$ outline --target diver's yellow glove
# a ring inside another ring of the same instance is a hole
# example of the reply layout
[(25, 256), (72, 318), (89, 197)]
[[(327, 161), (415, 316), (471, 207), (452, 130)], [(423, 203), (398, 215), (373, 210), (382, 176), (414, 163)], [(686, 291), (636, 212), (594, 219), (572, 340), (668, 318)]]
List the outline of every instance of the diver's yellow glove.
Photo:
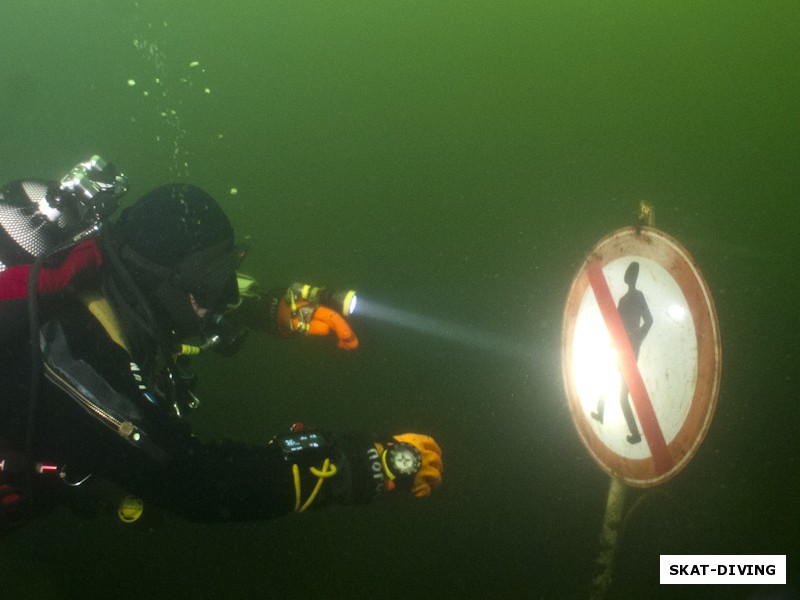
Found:
[(407, 433), (394, 436), (391, 441), (384, 444), (376, 444), (387, 481), (386, 488), (388, 492), (394, 489), (407, 490), (416, 497), (426, 497), (437, 487), (441, 484), (443, 468), (442, 455), (441, 449), (433, 438), (425, 435)]

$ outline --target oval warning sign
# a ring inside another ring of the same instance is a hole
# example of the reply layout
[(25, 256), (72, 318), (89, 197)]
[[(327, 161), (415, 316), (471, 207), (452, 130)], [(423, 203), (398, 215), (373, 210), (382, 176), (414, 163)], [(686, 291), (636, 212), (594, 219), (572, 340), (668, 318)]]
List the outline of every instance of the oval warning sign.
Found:
[(660, 484), (677, 474), (696, 452), (710, 425), (717, 399), (721, 368), (721, 349), (718, 324), (713, 301), (707, 285), (688, 252), (673, 239), (655, 228), (623, 228), (602, 239), (594, 248), (573, 281), (565, 309), (562, 346), (563, 374), (569, 408), (580, 437), (592, 456), (605, 471), (633, 486), (644, 487)]

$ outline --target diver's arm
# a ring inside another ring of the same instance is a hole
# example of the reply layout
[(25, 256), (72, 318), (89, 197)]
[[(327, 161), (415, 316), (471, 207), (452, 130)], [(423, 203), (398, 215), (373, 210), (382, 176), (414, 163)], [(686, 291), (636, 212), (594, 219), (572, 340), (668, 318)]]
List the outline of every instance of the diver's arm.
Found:
[(432, 437), (416, 434), (405, 434), (383, 438), (364, 434), (349, 434), (336, 437), (311, 430), (275, 437), (266, 446), (250, 446), (230, 441), (214, 444), (198, 444), (188, 459), (174, 462), (164, 480), (168, 482), (166, 504), (175, 512), (198, 521), (245, 520), (273, 518), (291, 512), (301, 512), (334, 503), (352, 504), (369, 502), (387, 492), (426, 498), (440, 483), (442, 471), (441, 450)]
[(323, 447), (287, 450), (286, 444), (299, 448), (302, 442), (277, 438), (270, 443), (256, 446), (228, 440), (217, 443), (201, 443), (195, 440), (190, 455), (172, 462), (143, 489), (133, 491), (141, 494), (146, 504), (151, 501), (169, 511), (193, 521), (236, 521), (270, 519), (295, 511), (314, 509), (333, 503), (358, 503), (369, 502), (385, 489), (379, 455), (370, 436), (343, 436), (332, 441), (321, 436)]

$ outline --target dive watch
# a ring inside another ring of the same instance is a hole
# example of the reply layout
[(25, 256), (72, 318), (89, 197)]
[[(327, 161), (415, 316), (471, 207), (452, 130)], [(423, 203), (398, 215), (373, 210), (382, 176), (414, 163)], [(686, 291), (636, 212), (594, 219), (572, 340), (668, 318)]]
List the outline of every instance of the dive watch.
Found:
[(411, 483), (422, 464), (422, 458), (420, 452), (414, 445), (405, 442), (401, 442), (389, 446), (384, 452), (382, 458), (383, 465), (389, 479), (397, 482), (406, 481)]

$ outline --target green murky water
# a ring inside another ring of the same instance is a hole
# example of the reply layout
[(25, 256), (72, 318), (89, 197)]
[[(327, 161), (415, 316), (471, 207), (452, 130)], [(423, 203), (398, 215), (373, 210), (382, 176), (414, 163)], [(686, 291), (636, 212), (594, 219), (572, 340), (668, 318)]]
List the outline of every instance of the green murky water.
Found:
[[(445, 451), (445, 484), (429, 501), (340, 508), (265, 523), (203, 526), (170, 521), (154, 531), (125, 532), (105, 521), (82, 521), (61, 512), (12, 534), (0, 546), (0, 572), (7, 597), (448, 598), (586, 598), (593, 570), (608, 484), (579, 441), (566, 406), (560, 372), (561, 314), (571, 279), (594, 242), (618, 227), (629, 225), (640, 198), (655, 204), (658, 226), (687, 246), (702, 269), (716, 300), (723, 345), (723, 375), (717, 413), (701, 450), (681, 475), (642, 498), (626, 523), (610, 598), (797, 598), (800, 485), (797, 298), (799, 150), (800, 5), (788, 2), (521, 2), (254, 1), (6, 0), (0, 10), (0, 181), (30, 176), (54, 178), (95, 152), (116, 163), (129, 177), (132, 198), (168, 180), (191, 180), (214, 193), (252, 249), (245, 270), (276, 286), (298, 280), (358, 287), (363, 297), (425, 317), (421, 331), (356, 317), (362, 348), (350, 356), (319, 345), (253, 337), (236, 360), (200, 360), (203, 407), (193, 420), (198, 435), (260, 441), (298, 420), (334, 429), (415, 430), (435, 435)], [(783, 589), (658, 586), (659, 554), (788, 554), (789, 586)], [(429, 335), (434, 320), (455, 335)]]

